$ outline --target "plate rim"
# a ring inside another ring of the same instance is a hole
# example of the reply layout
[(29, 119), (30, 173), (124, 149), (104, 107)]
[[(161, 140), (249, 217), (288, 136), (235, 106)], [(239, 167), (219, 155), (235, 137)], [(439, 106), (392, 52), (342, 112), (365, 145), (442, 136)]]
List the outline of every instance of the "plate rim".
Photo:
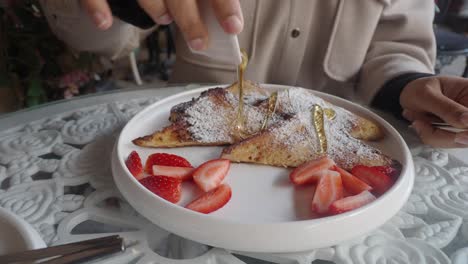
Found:
[[(236, 220), (223, 218), (215, 215), (203, 214), (189, 210), (180, 205), (171, 203), (163, 199), (145, 188), (126, 170), (125, 161), (121, 148), (122, 148), (121, 142), (128, 140), (122, 137), (127, 133), (123, 133), (130, 127), (132, 123), (144, 116), (154, 108), (158, 106), (185, 96), (195, 97), (202, 92), (212, 88), (229, 86), (225, 84), (221, 85), (210, 85), (174, 94), (158, 101), (148, 106), (143, 110), (132, 118), (128, 122), (122, 130), (118, 138), (114, 149), (117, 160), (117, 165), (125, 171), (124, 175), (139, 186), (139, 190), (152, 197), (157, 199), (164, 207), (179, 211), (178, 213), (188, 214), (192, 217), (205, 221), (218, 223), (228, 225), (243, 226), (251, 228), (261, 226), (267, 228), (278, 228), (296, 226), (300, 227), (320, 225), (324, 222), (335, 222), (340, 220), (358, 215), (363, 214), (371, 208), (380, 207), (385, 199), (404, 183), (404, 177), (399, 177), (390, 190), (378, 197), (376, 201), (357, 209), (342, 214), (311, 219), (289, 221), (258, 223), (248, 223)], [(414, 173), (409, 171), (413, 165), (412, 156), (406, 143), (398, 131), (390, 124), (376, 113), (356, 103), (337, 96), (318, 91), (308, 89), (316, 95), (326, 100), (330, 98), (341, 103), (340, 107), (347, 108), (346, 105), (351, 105), (356, 108), (362, 113), (371, 118), (386, 130), (398, 143), (399, 147), (402, 147), (403, 157), (399, 157), (402, 164), (402, 168), (401, 175), (409, 175), (410, 179), (409, 185), (403, 194), (405, 202), (408, 199), (414, 184)], [(267, 89), (278, 89), (301, 88), (303, 87), (271, 84), (258, 84)]]

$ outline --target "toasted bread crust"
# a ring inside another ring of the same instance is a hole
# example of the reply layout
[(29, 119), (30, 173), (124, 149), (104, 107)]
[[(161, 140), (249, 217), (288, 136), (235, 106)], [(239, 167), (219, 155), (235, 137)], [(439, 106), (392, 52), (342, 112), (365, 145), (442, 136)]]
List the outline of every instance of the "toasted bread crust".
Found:
[[(240, 142), (234, 144), (225, 148), (221, 154), (221, 158), (229, 159), (234, 162), (239, 162), (263, 164), (281, 167), (295, 167), (307, 161), (321, 156), (311, 150), (313, 149), (308, 146), (308, 142), (304, 142), (304, 144), (299, 144), (292, 153), (289, 148), (282, 142), (278, 142), (271, 131), (266, 131)], [(298, 127), (290, 133), (305, 133), (304, 128)]]
[(184, 124), (179, 122), (166, 127), (162, 130), (157, 132), (150, 135), (144, 136), (133, 140), (133, 144), (144, 147), (162, 147), (167, 148), (183, 146), (193, 143), (193, 141), (190, 136), (184, 128)]
[[(355, 165), (378, 166), (382, 166), (391, 165), (393, 161), (378, 150), (359, 141), (351, 137), (335, 143), (333, 147), (334, 151), (325, 154), (318, 151), (318, 143), (310, 137), (306, 127), (297, 123), (293, 126), (288, 126), (288, 133), (295, 136), (300, 139), (292, 143), (278, 136), (276, 128), (280, 130), (281, 126), (287, 126), (284, 124), (276, 124), (265, 131), (242, 141), (231, 145), (227, 147), (222, 151), (221, 158), (229, 159), (234, 162), (253, 163), (282, 167), (296, 167), (310, 160), (316, 159), (327, 155), (331, 158), (341, 167), (350, 171)], [(292, 118), (283, 122), (298, 122)]]
[(385, 135), (383, 131), (380, 126), (379, 126), (375, 123), (367, 119), (360, 117), (354, 123), (352, 128), (349, 132), (351, 136), (357, 139), (368, 141), (377, 141), (383, 139)]
[[(189, 108), (198, 102), (201, 98), (208, 97), (212, 97), (215, 104), (219, 103), (221, 105), (228, 107), (225, 97), (226, 93), (229, 92), (233, 94), (238, 94), (238, 85), (239, 84), (235, 83), (230, 86), (226, 88), (220, 88), (220, 87), (207, 90), (201, 93), (198, 98), (194, 98), (190, 101), (181, 103), (171, 108), (169, 120), (172, 122), (176, 122), (180, 120), (184, 115), (188, 108)], [(253, 83), (249, 81), (244, 81), (244, 95), (247, 97), (253, 95), (260, 95), (260, 98), (268, 96), (268, 91)]]
[(143, 147), (164, 148), (169, 148), (191, 146), (220, 146), (229, 144), (232, 142), (202, 143), (194, 140), (188, 132), (186, 128), (187, 125), (181, 122), (177, 122), (179, 123), (172, 124), (166, 127), (162, 130), (146, 136), (135, 139), (132, 142), (136, 145)]

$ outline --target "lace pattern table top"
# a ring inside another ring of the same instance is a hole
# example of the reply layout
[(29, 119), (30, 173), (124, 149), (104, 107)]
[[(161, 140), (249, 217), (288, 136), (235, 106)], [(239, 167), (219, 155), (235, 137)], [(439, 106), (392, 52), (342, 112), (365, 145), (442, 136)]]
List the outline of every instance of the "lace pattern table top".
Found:
[(189, 263), (195, 264), (256, 263), (359, 263), (367, 264), (380, 263), (419, 263), (436, 264), (453, 263), (460, 264), (468, 262), (468, 150), (438, 150), (422, 145), (408, 127), (400, 121), (389, 119), (403, 135), (412, 151), (415, 162), (416, 177), (415, 186), (409, 200), (402, 210), (382, 227), (367, 235), (340, 245), (308, 252), (289, 254), (256, 254), (213, 248), (180, 238), (148, 222), (127, 204), (114, 185), (111, 174), (110, 161), (102, 158), (110, 155), (117, 134), (130, 118), (148, 105), (164, 97), (195, 87), (194, 86), (125, 91), (72, 100), (0, 117), (0, 206), (20, 216), (38, 231), (48, 246), (113, 234), (119, 234), (125, 238), (130, 249), (121, 254), (101, 259), (97, 263), (158, 263), (162, 264)]

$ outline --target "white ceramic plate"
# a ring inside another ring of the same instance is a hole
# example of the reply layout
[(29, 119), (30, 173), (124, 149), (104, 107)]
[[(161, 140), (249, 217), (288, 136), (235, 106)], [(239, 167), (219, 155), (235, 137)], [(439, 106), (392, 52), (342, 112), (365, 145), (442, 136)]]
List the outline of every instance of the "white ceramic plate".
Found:
[(0, 255), (24, 251), (24, 250), (28, 250), (42, 248), (46, 246), (44, 242), (38, 233), (34, 230), (32, 226), (22, 219), (5, 209), (0, 208)]
[[(120, 191), (135, 209), (154, 223), (180, 236), (212, 246), (241, 251), (260, 252), (295, 252), (330, 246), (366, 233), (381, 225), (398, 212), (408, 198), (413, 185), (414, 175), (412, 158), (406, 144), (396, 130), (384, 120), (362, 107), (340, 98), (321, 93), (316, 94), (333, 103), (365, 117), (372, 119), (379, 123), (386, 132), (386, 138), (379, 142), (377, 147), (390, 156), (400, 161), (403, 165), (402, 174), (392, 188), (374, 202), (357, 210), (340, 215), (310, 220), (312, 214), (310, 208), (313, 193), (310, 188), (295, 188), (288, 180), (288, 170), (269, 166), (245, 164), (233, 164), (229, 173), (225, 180), (232, 188), (232, 197), (229, 203), (221, 209), (209, 215), (205, 215), (188, 210), (182, 207), (197, 196), (197, 189), (193, 183), (184, 183), (181, 202), (177, 205), (166, 201), (149, 191), (135, 180), (125, 167), (125, 160), (131, 151), (136, 150), (144, 162), (149, 154), (157, 152), (167, 152), (177, 154), (186, 158), (195, 166), (220, 155), (222, 147), (189, 147), (169, 149), (154, 149), (135, 146), (130, 140), (149, 134), (169, 124), (168, 118), (171, 107), (179, 103), (189, 101), (211, 86), (171, 96), (150, 106), (130, 120), (121, 133), (112, 157), (114, 179)], [(274, 89), (286, 89), (289, 87), (274, 85), (264, 85), (264, 87)]]

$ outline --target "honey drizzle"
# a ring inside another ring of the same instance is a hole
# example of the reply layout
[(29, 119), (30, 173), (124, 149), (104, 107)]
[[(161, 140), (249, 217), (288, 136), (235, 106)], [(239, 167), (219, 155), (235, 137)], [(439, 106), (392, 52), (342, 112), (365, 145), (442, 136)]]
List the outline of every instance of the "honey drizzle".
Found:
[(244, 73), (248, 63), (248, 57), (245, 51), (241, 51), (242, 58), (242, 62), (239, 65), (237, 70), (238, 74), (238, 79), (239, 97), (238, 102), (239, 100), (237, 117), (235, 127), (236, 135), (234, 135), (240, 139), (246, 138), (245, 137), (245, 126), (244, 105), (244, 99), (243, 101), (244, 93), (243, 89), (244, 79)]
[(326, 154), (327, 152), (328, 145), (324, 126), (324, 111), (321, 106), (317, 105), (314, 105), (312, 109), (312, 118), (313, 118), (312, 122), (314, 123), (315, 130), (317, 134), (320, 146), (319, 154)]
[(278, 92), (273, 92), (270, 96), (268, 100), (268, 105), (267, 114), (265, 119), (262, 125), (261, 130), (262, 130), (266, 129), (268, 124), (269, 120), (272, 116), (276, 110), (278, 94)]
[(330, 120), (334, 120), (336, 118), (336, 114), (335, 110), (334, 110), (330, 108), (327, 108), (323, 110), (326, 117)]

